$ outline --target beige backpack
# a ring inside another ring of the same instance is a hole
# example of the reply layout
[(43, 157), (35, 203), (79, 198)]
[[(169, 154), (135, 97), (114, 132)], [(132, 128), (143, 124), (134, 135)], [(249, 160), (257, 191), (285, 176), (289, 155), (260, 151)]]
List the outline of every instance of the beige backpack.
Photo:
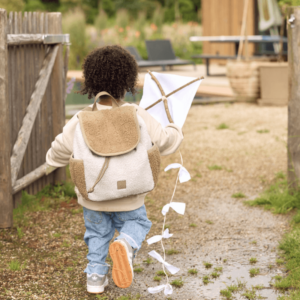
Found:
[[(79, 122), (76, 127), (73, 146), (73, 153), (70, 159), (70, 171), (72, 179), (80, 193), (86, 200), (97, 201), (101, 201), (112, 200), (145, 193), (153, 190), (157, 182), (160, 168), (160, 155), (158, 147), (152, 143), (144, 121), (136, 112), (136, 107), (132, 105), (119, 106), (118, 102), (109, 94), (105, 92), (100, 92), (95, 98), (94, 104), (92, 108), (86, 109), (78, 114)], [(107, 109), (98, 111), (96, 104), (98, 98), (103, 95), (107, 95), (111, 97), (112, 103), (112, 109)]]

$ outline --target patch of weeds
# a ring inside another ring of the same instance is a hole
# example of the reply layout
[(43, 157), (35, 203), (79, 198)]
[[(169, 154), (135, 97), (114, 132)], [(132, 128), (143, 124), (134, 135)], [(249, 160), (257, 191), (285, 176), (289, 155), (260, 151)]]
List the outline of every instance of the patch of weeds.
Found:
[(249, 243), (255, 245), (258, 244), (256, 243), (258, 242), (254, 240)]
[(263, 129), (261, 130), (257, 130), (256, 132), (261, 134), (266, 133), (267, 133), (271, 132), (267, 129)]
[(222, 272), (223, 271), (223, 267), (215, 267), (214, 270), (216, 272)]
[(60, 233), (54, 233), (53, 236), (55, 238), (60, 238), (62, 234)]
[(206, 167), (210, 170), (222, 170), (223, 169), (222, 166), (214, 165), (210, 165), (212, 166), (208, 166)]
[(217, 272), (212, 272), (211, 275), (211, 277), (215, 279), (219, 277), (221, 275)]
[(156, 275), (161, 276), (166, 276), (165, 272), (162, 270), (160, 270), (156, 272)]
[(280, 258), (278, 259), (276, 259), (276, 264), (280, 265), (284, 264), (284, 259)]
[(24, 235), (24, 234), (22, 230), (22, 228), (17, 227), (17, 231), (19, 239), (21, 239)]
[(21, 265), (19, 261), (17, 260), (12, 260), (8, 265), (10, 270), (13, 271), (20, 271), (22, 266)]
[(262, 285), (254, 285), (256, 286), (252, 286), (252, 289), (259, 290), (261, 290), (265, 287)]
[(209, 282), (209, 276), (205, 275), (207, 276), (203, 276), (202, 280), (204, 285), (207, 285)]
[(190, 269), (189, 268), (188, 273), (192, 275), (196, 275), (198, 273), (197, 269)]
[(253, 264), (257, 263), (257, 258), (251, 257), (249, 260), (250, 264)]
[(204, 221), (208, 224), (214, 224), (213, 221), (209, 220)]
[(256, 291), (254, 290), (247, 290), (246, 292), (241, 295), (243, 296), (247, 299), (252, 300), (256, 299), (257, 295), (256, 297)]
[(83, 212), (82, 208), (78, 208), (80, 209), (72, 209), (71, 211), (72, 215), (79, 214), (77, 213), (82, 213)]
[(62, 244), (62, 246), (67, 248), (71, 246), (70, 245), (67, 241), (64, 240)]
[(69, 271), (73, 271), (74, 268), (72, 267), (67, 267), (68, 272)]
[(222, 123), (215, 128), (218, 130), (229, 129), (229, 127), (226, 123)]
[(109, 299), (108, 296), (106, 296), (96, 295), (96, 298), (102, 300), (108, 300)]
[(237, 279), (237, 285), (239, 289), (239, 290), (243, 290), (246, 286), (246, 282), (240, 281), (242, 280)]
[(260, 272), (259, 268), (253, 268), (249, 270), (250, 277), (253, 277), (259, 274)]
[(166, 251), (166, 253), (167, 255), (171, 255), (180, 253), (180, 251), (174, 249), (170, 249)]
[(232, 198), (236, 198), (241, 199), (242, 198), (246, 198), (246, 195), (241, 192), (238, 192), (236, 193), (231, 196)]
[(134, 272), (139, 273), (140, 273), (145, 269), (138, 267), (140, 268), (136, 268), (135, 267)]
[(176, 279), (174, 280), (170, 283), (171, 285), (179, 288), (183, 286), (184, 283), (182, 279), (180, 278), (181, 279)]
[(170, 229), (170, 225), (165, 224), (164, 229)]
[(281, 280), (282, 278), (283, 277), (279, 275), (275, 275), (273, 278), (276, 280)]
[(153, 262), (152, 259), (148, 258), (142, 262), (146, 264), (149, 265)]
[[(245, 201), (245, 204), (252, 206), (262, 206), (266, 209), (271, 211), (276, 214), (285, 214), (294, 209), (300, 209), (300, 190), (296, 190), (292, 191), (289, 188), (288, 183), (286, 178), (282, 179), (282, 173), (280, 176), (276, 177), (274, 183), (264, 192), (259, 197), (254, 200), (249, 201)], [(299, 212), (294, 219), (295, 223), (300, 222), (300, 217), (298, 216)]]
[(227, 289), (223, 289), (225, 290), (220, 290), (220, 295), (227, 299), (228, 300), (232, 299), (232, 293)]
[(192, 223), (188, 226), (191, 227), (196, 227), (198, 226), (194, 223)]
[(129, 295), (119, 297), (115, 300), (137, 300), (141, 299), (141, 295), (139, 294), (135, 295), (137, 296), (132, 296), (131, 294), (127, 294)]
[(223, 259), (223, 263), (226, 263), (227, 261), (227, 259)]
[(202, 178), (202, 175), (199, 173), (198, 172), (195, 176), (195, 177), (200, 178)]
[(269, 264), (268, 267), (270, 270), (275, 267), (271, 264)]
[(152, 279), (155, 281), (156, 281), (160, 282), (162, 278), (158, 276), (156, 276)]
[(208, 269), (212, 267), (212, 264), (208, 262), (203, 262), (204, 265), (206, 269)]
[(239, 291), (239, 290), (238, 286), (233, 284), (234, 285), (227, 286), (227, 290), (231, 292), (231, 293), (235, 293), (235, 292)]

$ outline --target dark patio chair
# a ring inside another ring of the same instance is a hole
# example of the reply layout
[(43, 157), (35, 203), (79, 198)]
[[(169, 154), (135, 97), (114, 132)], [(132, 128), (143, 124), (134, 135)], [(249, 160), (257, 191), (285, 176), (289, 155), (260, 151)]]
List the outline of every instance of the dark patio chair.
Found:
[(194, 69), (196, 69), (196, 65), (195, 62), (188, 60), (183, 60), (175, 56), (175, 54), (171, 44), (170, 40), (147, 40), (146, 42), (146, 46), (148, 54), (148, 61), (155, 62), (165, 70), (166, 65), (167, 66), (180, 65), (188, 65), (192, 64), (194, 65)]

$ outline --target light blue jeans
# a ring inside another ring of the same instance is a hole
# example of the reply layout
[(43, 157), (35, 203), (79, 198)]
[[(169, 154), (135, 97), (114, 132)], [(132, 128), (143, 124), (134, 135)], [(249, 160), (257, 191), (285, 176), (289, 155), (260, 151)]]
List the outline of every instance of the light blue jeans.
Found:
[(148, 220), (145, 205), (133, 211), (117, 212), (102, 212), (90, 210), (86, 208), (83, 209), (86, 231), (84, 237), (85, 243), (87, 244), (89, 251), (87, 257), (89, 262), (84, 272), (90, 274), (95, 273), (101, 275), (108, 274), (109, 266), (105, 261), (108, 253), (109, 243), (113, 237), (116, 229), (120, 234), (115, 240), (125, 238), (134, 250), (135, 254), (141, 247), (142, 243), (145, 239), (151, 227), (152, 223)]

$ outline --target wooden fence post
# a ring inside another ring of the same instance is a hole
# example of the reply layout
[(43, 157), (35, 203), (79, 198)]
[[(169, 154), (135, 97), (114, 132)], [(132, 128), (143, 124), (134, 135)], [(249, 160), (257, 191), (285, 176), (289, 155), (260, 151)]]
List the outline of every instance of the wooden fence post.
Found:
[[(63, 127), (65, 122), (65, 110), (64, 93), (64, 89), (67, 88), (63, 85), (64, 79), (64, 69), (63, 60), (62, 45), (59, 45), (59, 49), (53, 69), (51, 79), (52, 106), (53, 122), (53, 138), (62, 132)], [(61, 13), (48, 13), (48, 33), (53, 34), (62, 34), (62, 18)], [(54, 183), (61, 183), (66, 180), (66, 168), (58, 168), (54, 173)]]
[(7, 63), (8, 59), (7, 52), (7, 13), (5, 9), (0, 9), (0, 117), (0, 134), (1, 138), (0, 147), (0, 209), (0, 228), (12, 227), (13, 223), (13, 205), (12, 196), (11, 173), (10, 161), (11, 145), (10, 115), (10, 111), (8, 97), (8, 69)]
[(299, 49), (300, 37), (300, 7), (291, 7), (288, 12), (288, 51), (289, 73), (289, 92), (288, 115), (288, 180), (291, 189), (299, 188), (300, 168), (300, 53)]

